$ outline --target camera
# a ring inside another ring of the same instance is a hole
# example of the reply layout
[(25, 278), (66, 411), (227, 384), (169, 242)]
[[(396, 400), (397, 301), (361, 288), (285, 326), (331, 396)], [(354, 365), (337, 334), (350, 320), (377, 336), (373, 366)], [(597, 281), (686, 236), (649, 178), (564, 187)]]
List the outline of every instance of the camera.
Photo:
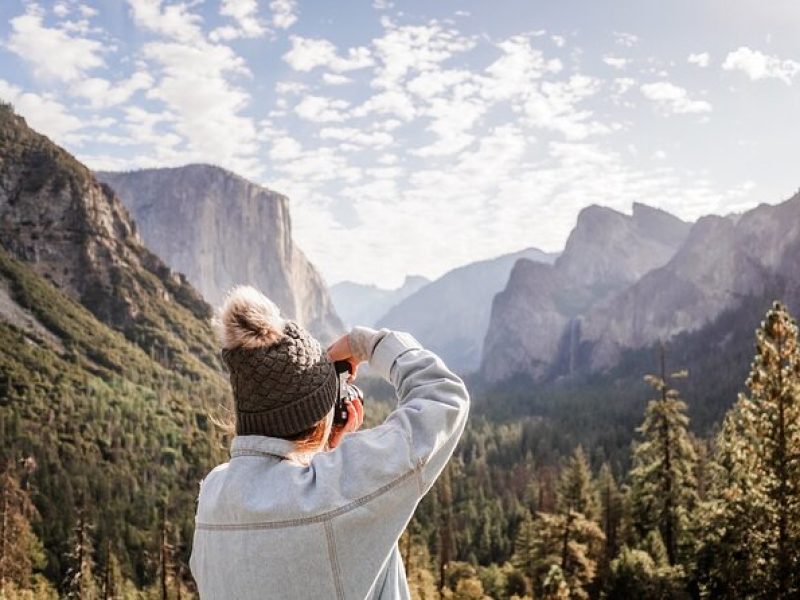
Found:
[(356, 386), (348, 383), (348, 379), (351, 373), (350, 363), (345, 360), (341, 360), (334, 363), (339, 385), (338, 386), (338, 394), (334, 410), (334, 425), (341, 426), (347, 423), (348, 413), (346, 403), (349, 399), (351, 401), (357, 398), (364, 402), (364, 397), (362, 391)]

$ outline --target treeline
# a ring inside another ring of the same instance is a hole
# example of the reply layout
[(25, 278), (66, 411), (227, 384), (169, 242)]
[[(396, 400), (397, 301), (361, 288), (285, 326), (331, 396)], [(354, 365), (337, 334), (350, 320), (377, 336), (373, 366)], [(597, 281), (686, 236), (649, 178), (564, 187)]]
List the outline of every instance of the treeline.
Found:
[(31, 329), (0, 321), (0, 593), (0, 598), (189, 598), (193, 582), (186, 566), (189, 557), (198, 480), (226, 457), (225, 442), (207, 416), (210, 409), (227, 402), (226, 382), (220, 377), (185, 377), (168, 358), (151, 347), (150, 354), (95, 319), (88, 311), (0, 249), (0, 285), (44, 327)]
[(467, 433), (448, 471), (421, 505), (401, 542), (413, 592), (416, 598), (620, 598), (746, 598), (787, 599), (800, 597), (800, 354), (797, 325), (784, 306), (775, 303), (756, 333), (756, 353), (745, 388), (712, 438), (700, 439), (690, 432), (687, 406), (677, 389), (687, 372), (668, 373), (663, 353), (658, 373), (644, 377), (654, 393), (646, 408), (625, 474), (607, 461), (594, 473), (583, 447), (577, 446), (566, 461), (549, 461), (556, 444), (537, 435), (551, 430), (537, 419), (497, 426), (478, 421)]
[[(422, 502), (399, 544), (415, 598), (792, 598), (800, 596), (800, 358), (797, 327), (782, 305), (770, 309), (756, 336), (756, 354), (745, 389), (711, 438), (692, 434), (686, 404), (677, 389), (686, 389), (686, 373), (667, 370), (668, 354), (644, 382), (652, 392), (628, 456), (574, 443), (578, 435), (561, 433), (549, 418), (533, 416), (498, 422), (475, 413), (446, 472)], [(221, 457), (209, 442), (212, 430), (198, 404), (186, 405), (186, 397), (214, 397), (220, 391), (170, 377), (163, 371), (133, 385), (129, 380), (88, 377), (61, 356), (41, 353), (17, 331), (0, 329), (5, 347), (0, 418), (5, 460), (0, 463), (0, 598), (194, 598), (188, 566), (196, 483)], [(366, 406), (372, 423), (385, 417), (390, 405), (373, 401)], [(592, 411), (606, 411), (612, 397), (574, 417), (592, 428)], [(716, 378), (716, 373), (693, 373), (692, 377)], [(377, 386), (370, 396), (386, 393)]]

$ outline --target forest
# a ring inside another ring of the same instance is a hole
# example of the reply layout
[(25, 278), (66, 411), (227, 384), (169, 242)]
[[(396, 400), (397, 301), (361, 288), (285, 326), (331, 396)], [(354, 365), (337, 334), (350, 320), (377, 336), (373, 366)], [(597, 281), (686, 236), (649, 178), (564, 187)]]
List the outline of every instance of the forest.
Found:
[[(499, 599), (590, 598), (796, 598), (800, 592), (800, 354), (797, 325), (785, 306), (775, 302), (756, 331), (749, 374), (717, 424), (693, 428), (689, 381), (717, 377), (677, 362), (670, 346), (660, 346), (634, 388), (643, 409), (627, 436), (616, 430), (599, 437), (592, 419), (611, 409), (584, 383), (585, 397), (564, 403), (573, 420), (565, 421), (558, 409), (521, 411), (518, 398), (507, 398), (513, 412), (501, 417), (502, 395), (477, 389), (470, 423), (447, 470), (421, 504), (399, 543), (415, 598)], [(3, 272), (15, 285), (17, 297), (56, 322), (73, 348), (66, 358), (34, 348), (12, 325), (3, 325), (4, 357), (0, 417), (3, 445), (0, 550), (0, 595), (6, 598), (190, 598), (195, 594), (188, 566), (197, 483), (209, 467), (223, 460), (228, 439), (213, 426), (215, 407), (224, 402), (221, 390), (209, 382), (169, 374), (164, 357), (146, 355), (115, 332), (74, 327), (91, 316), (9, 258), (2, 259)], [(366, 381), (369, 424), (380, 422), (392, 406), (391, 390), (383, 383)], [(103, 356), (93, 356), (94, 377), (75, 367), (97, 343), (90, 336), (103, 336)], [(42, 311), (48, 300), (61, 302), (66, 311)]]

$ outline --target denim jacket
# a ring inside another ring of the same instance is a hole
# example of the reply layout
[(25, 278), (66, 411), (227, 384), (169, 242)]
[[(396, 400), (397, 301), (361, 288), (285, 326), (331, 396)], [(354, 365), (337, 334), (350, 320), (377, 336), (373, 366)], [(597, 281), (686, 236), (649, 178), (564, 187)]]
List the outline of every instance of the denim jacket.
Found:
[(321, 599), (410, 598), (409, 591), (397, 542), (421, 498), (429, 490), (451, 456), (468, 418), (469, 396), (464, 384), (435, 354), (425, 349), (408, 333), (390, 332), (375, 346), (369, 365), (395, 387), (399, 404), (380, 426), (345, 435), (336, 449), (316, 454), (307, 466), (285, 459), (294, 446), (291, 441), (258, 435), (236, 436), (232, 441), (230, 461), (216, 467), (201, 481), (190, 567), (203, 600), (290, 599)]

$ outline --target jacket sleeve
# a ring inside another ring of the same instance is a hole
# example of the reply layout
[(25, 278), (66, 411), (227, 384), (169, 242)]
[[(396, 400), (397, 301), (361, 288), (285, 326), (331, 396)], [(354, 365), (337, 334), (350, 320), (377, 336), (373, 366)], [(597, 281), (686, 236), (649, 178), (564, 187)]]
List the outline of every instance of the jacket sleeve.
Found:
[(447, 368), (443, 361), (433, 352), (423, 349), (414, 337), (405, 332), (388, 332), (377, 344), (370, 359), (370, 366), (380, 375), (393, 385), (399, 400), (397, 408), (389, 415), (384, 423), (370, 431), (378, 438), (388, 429), (401, 431), (406, 442), (412, 463), (421, 465), (421, 491), (423, 495), (428, 491), (451, 457), (467, 421), (470, 400), (468, 392), (462, 380)]

